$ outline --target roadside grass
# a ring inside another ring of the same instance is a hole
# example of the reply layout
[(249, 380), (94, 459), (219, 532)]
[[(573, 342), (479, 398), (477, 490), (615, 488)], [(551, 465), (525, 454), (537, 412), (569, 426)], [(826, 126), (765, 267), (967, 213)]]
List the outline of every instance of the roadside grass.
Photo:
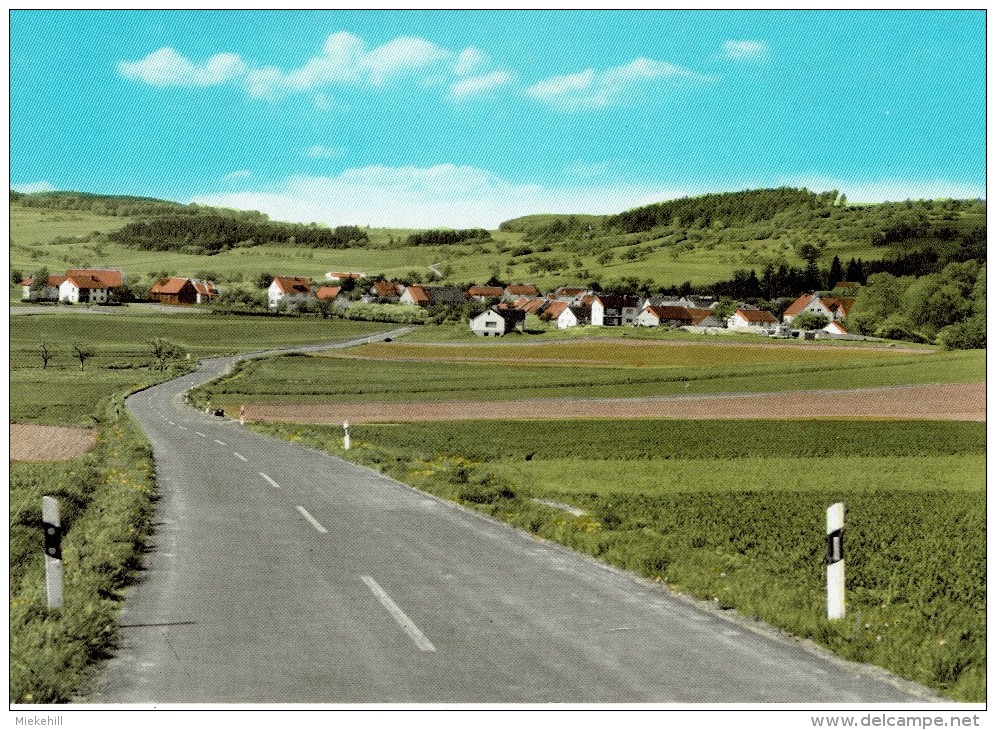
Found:
[[(480, 351), (493, 353), (488, 362), (399, 361), (390, 346), (378, 351), (394, 355), (389, 359), (353, 359), (352, 351), (336, 356), (291, 356), (271, 358), (245, 365), (227, 377), (203, 387), (199, 393), (219, 404), (271, 402), (279, 403), (370, 402), (496, 401), (529, 398), (616, 398), (729, 393), (755, 393), (819, 389), (846, 389), (923, 384), (975, 382), (985, 381), (985, 351), (920, 354), (845, 348), (838, 350), (712, 347), (616, 347), (585, 346), (594, 359), (606, 358), (629, 365), (569, 364), (573, 360), (575, 344), (565, 344), (544, 352), (561, 357), (562, 363), (523, 362), (517, 354), (529, 350), (500, 346)], [(670, 366), (646, 365), (669, 356), (681, 363)], [(459, 356), (459, 349), (439, 348), (447, 357)]]
[[(94, 663), (107, 656), (117, 639), (116, 614), (140, 564), (153, 513), (155, 478), (151, 449), (136, 423), (124, 413), (119, 397), (114, 399), (101, 416), (97, 446), (85, 456), (59, 463), (10, 463), (10, 702), (31, 704), (69, 702), (85, 681)], [(47, 495), (58, 499), (63, 530), (64, 599), (62, 609), (46, 609), (44, 553), (41, 548), (41, 497)]]
[[(256, 430), (314, 447), (375, 468), (412, 486), (483, 512), (546, 539), (553, 540), (711, 603), (719, 610), (731, 609), (820, 644), (848, 659), (875, 664), (962, 701), (982, 702), (986, 696), (985, 424), (972, 423), (875, 421), (641, 421), (464, 422), (353, 426), (353, 449), (341, 450), (341, 427), (258, 424)], [(837, 500), (846, 503), (847, 617), (839, 622), (825, 619), (825, 511)], [(582, 509), (581, 517), (539, 502), (538, 498)]]

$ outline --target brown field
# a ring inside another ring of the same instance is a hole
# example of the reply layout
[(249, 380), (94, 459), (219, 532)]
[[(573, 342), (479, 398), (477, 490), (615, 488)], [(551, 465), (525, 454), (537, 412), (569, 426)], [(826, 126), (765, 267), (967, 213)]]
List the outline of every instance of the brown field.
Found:
[(70, 459), (84, 454), (94, 446), (97, 434), (96, 429), (11, 423), (10, 428), (10, 461), (61, 461)]
[(261, 403), (246, 405), (246, 420), (323, 424), (352, 423), (571, 418), (661, 418), (706, 419), (880, 418), (979, 421), (986, 421), (986, 387), (984, 383), (890, 387), (839, 391), (805, 391), (765, 394), (619, 399), (544, 399), (495, 402), (471, 401), (424, 403), (291, 404)]

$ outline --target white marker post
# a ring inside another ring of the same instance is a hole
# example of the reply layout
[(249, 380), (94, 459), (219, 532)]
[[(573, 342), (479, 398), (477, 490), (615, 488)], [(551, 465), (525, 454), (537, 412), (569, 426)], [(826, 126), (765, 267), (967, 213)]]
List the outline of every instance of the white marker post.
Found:
[(343, 422), (344, 434), (344, 438), (343, 442), (345, 450), (349, 450), (351, 445), (349, 431), (349, 425), (348, 421)]
[(61, 547), (61, 525), (58, 502), (52, 497), (44, 496), (42, 504), (46, 570), (47, 605), (49, 609), (63, 607), (63, 569)]
[(827, 552), (826, 556), (827, 572), (827, 615), (829, 619), (842, 619), (845, 614), (845, 570), (843, 541), (845, 508), (843, 503), (836, 503), (827, 509)]

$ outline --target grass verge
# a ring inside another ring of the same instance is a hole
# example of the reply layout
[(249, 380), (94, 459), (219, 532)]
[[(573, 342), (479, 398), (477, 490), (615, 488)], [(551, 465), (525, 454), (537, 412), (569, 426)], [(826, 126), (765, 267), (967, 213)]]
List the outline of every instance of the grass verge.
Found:
[[(15, 703), (67, 703), (84, 682), (94, 663), (107, 655), (117, 639), (116, 615), (139, 566), (150, 528), (154, 505), (155, 474), (151, 449), (136, 423), (125, 413), (119, 397), (114, 399), (100, 418), (97, 447), (84, 456), (61, 463), (12, 463), (10, 469), (10, 702)], [(46, 607), (44, 555), (42, 551), (41, 498), (48, 494), (59, 501), (63, 528), (64, 608), (50, 611)]]

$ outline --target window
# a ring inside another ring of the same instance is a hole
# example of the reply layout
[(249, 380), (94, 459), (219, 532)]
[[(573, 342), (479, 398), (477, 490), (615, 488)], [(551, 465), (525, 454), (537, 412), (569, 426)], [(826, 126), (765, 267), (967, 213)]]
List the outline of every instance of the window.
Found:
[(497, 323), (493, 321), (488, 321), (484, 324), (486, 328), (495, 328), (497, 327)]

